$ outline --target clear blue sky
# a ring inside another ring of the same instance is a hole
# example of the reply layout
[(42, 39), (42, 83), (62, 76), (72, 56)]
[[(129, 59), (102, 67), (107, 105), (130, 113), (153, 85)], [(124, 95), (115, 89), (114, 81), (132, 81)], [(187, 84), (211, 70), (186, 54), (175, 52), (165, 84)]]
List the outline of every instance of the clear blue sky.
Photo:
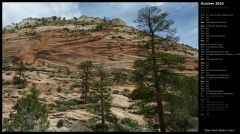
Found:
[(56, 16), (65, 17), (68, 19), (75, 17), (80, 17), (81, 15), (85, 15), (93, 17), (99, 17), (101, 18), (106, 17), (111, 19), (114, 18), (119, 18), (125, 21), (128, 25), (133, 26), (137, 25), (133, 21), (137, 18), (137, 14), (138, 10), (148, 5), (152, 5), (159, 6), (164, 11), (168, 12), (169, 14), (168, 18), (174, 20), (174, 24), (173, 27), (177, 28), (180, 39), (180, 43), (187, 44), (195, 48), (198, 48), (198, 3), (174, 2), (176, 3), (170, 2), (171, 3), (163, 2), (144, 2), (140, 3), (130, 2), (119, 2), (121, 3), (113, 2), (111, 3), (107, 2), (91, 3), (85, 2), (75, 3), (69, 2), (65, 3), (61, 2), (57, 3), (41, 3), (33, 2), (35, 3), (27, 2), (23, 3), (23, 2), (11, 2), (7, 3), (3, 3), (3, 26), (9, 25), (13, 22), (18, 22), (25, 18), (32, 17), (45, 17)]

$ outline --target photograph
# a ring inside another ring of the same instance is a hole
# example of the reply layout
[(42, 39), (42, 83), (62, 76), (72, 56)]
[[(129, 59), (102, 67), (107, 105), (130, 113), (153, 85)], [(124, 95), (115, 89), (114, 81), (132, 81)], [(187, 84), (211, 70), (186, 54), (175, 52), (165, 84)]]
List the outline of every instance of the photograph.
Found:
[(199, 127), (199, 51), (199, 2), (194, 2), (2, 2), (2, 132), (199, 132)]

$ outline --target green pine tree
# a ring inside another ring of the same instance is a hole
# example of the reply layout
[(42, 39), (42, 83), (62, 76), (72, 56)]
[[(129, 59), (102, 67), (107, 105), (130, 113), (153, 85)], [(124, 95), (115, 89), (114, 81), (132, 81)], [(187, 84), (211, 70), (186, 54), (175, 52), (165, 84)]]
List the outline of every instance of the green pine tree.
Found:
[[(176, 103), (175, 98), (183, 98), (180, 88), (177, 88), (177, 82), (176, 82), (179, 77), (175, 72), (184, 70), (185, 57), (173, 54), (159, 52), (156, 50), (158, 45), (172, 41), (176, 42), (180, 39), (176, 35), (175, 37), (176, 29), (170, 27), (175, 23), (171, 20), (167, 20), (168, 13), (162, 11), (159, 7), (155, 6), (148, 6), (138, 11), (138, 19), (134, 22), (138, 23), (138, 27), (146, 36), (150, 37), (148, 41), (143, 45), (139, 48), (146, 49), (147, 54), (145, 60), (139, 60), (135, 61), (134, 66), (135, 69), (134, 74), (134, 78), (137, 85), (137, 89), (133, 93), (145, 92), (148, 90), (149, 93), (153, 93), (154, 95), (146, 95), (140, 98), (141, 94), (137, 94), (138, 99), (150, 101), (154, 103), (146, 103), (143, 109), (144, 116), (148, 123), (149, 128), (154, 131), (160, 131), (165, 132), (173, 124), (167, 124), (172, 122), (165, 122), (167, 121), (166, 117), (169, 112), (167, 106)], [(180, 109), (183, 111), (186, 110), (180, 106), (173, 111)], [(174, 117), (174, 112), (170, 112), (171, 117)], [(179, 121), (177, 118), (175, 121)], [(197, 90), (196, 88), (193, 90)]]
[[(109, 74), (104, 70), (102, 66), (101, 66), (97, 68), (97, 81), (95, 81), (94, 86), (98, 89), (98, 93), (93, 94), (92, 99), (93, 97), (93, 103), (92, 107), (91, 107), (94, 114), (96, 114), (95, 119), (97, 122), (98, 120), (101, 122), (100, 125), (96, 126), (96, 131), (106, 131), (110, 128), (112, 127), (116, 127), (117, 121), (118, 121), (117, 117), (113, 114), (112, 114), (110, 110), (111, 106), (112, 98), (109, 92), (108, 94), (106, 88), (111, 85), (110, 79), (109, 78)], [(107, 122), (109, 123), (106, 123)]]
[(45, 130), (49, 127), (48, 114), (48, 110), (46, 104), (42, 104), (38, 99), (39, 93), (34, 84), (31, 90), (31, 93), (26, 95), (22, 98), (17, 101), (13, 108), (14, 111), (10, 113), (10, 118), (8, 118), (4, 119), (4, 124), (3, 124), (5, 131), (19, 131), (23, 132), (34, 131), (47, 131)]
[(87, 103), (88, 94), (90, 87), (91, 83), (90, 81), (92, 77), (92, 70), (93, 66), (92, 61), (85, 61), (79, 64), (81, 65), (78, 65), (78, 69), (81, 69), (82, 71), (80, 78), (82, 79), (82, 84), (81, 82), (82, 90), (82, 97), (80, 98), (83, 98), (84, 102)]

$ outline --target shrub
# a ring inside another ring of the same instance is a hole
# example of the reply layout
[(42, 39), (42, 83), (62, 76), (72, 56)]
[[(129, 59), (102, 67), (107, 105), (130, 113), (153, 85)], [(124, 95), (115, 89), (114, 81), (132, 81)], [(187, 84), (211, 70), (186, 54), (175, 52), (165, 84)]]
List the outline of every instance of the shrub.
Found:
[(71, 75), (70, 77), (71, 79), (78, 78), (76, 76)]
[[(18, 89), (22, 89), (26, 87), (27, 83), (25, 82), (24, 83), (17, 86)], [(25, 80), (26, 80), (25, 78), (24, 82)]]
[(46, 98), (39, 98), (39, 100), (43, 102), (47, 102)]
[(15, 76), (14, 75), (12, 83), (15, 85), (18, 85), (18, 89), (22, 89), (26, 87), (27, 83), (27, 82), (26, 78), (22, 79), (19, 79), (19, 77)]
[(66, 74), (69, 75), (71, 74), (71, 72), (69, 68), (66, 69)]
[(6, 31), (10, 32), (8, 33), (13, 33), (17, 31), (14, 29), (10, 29)]
[(72, 88), (81, 87), (81, 84), (76, 82), (77, 83), (74, 83), (70, 86), (74, 87)]
[(70, 90), (74, 90), (74, 86), (72, 84), (70, 87)]
[(57, 92), (60, 93), (62, 90), (61, 86), (59, 85), (57, 88)]
[(19, 81), (19, 77), (15, 76), (13, 77), (13, 81), (12, 81), (14, 85), (21, 83)]
[(55, 101), (56, 104), (61, 105), (72, 106), (82, 104), (82, 102), (75, 99), (69, 99), (71, 100), (63, 101)]
[(69, 99), (71, 100), (61, 101), (55, 101), (56, 105), (57, 112), (58, 111), (64, 111), (76, 109), (81, 109), (86, 107), (84, 105), (80, 105), (84, 103), (83, 101), (79, 101), (75, 99)]
[(126, 83), (128, 79), (127, 75), (119, 72), (115, 73), (113, 73), (113, 77), (114, 75), (113, 80), (116, 84), (122, 84)]
[(61, 69), (59, 67), (58, 69), (58, 73), (61, 73)]
[(99, 30), (105, 28), (107, 26), (103, 23), (99, 23), (98, 25), (97, 23), (96, 29)]
[(56, 127), (60, 128), (64, 126), (64, 120), (62, 119), (60, 119), (57, 124)]
[(69, 29), (67, 28), (63, 28), (63, 31), (68, 32), (69, 32)]
[(42, 50), (40, 51), (39, 51), (34, 55), (38, 58), (47, 58), (45, 57), (50, 56), (50, 53), (46, 50)]
[(11, 75), (11, 72), (7, 72), (6, 75)]
[(121, 120), (121, 123), (129, 126), (133, 128), (139, 127), (139, 126), (138, 122), (129, 118), (125, 118)]
[(84, 123), (78, 122), (76, 122), (70, 129), (71, 132), (90, 132), (94, 131), (90, 128), (88, 126), (89, 123), (88, 122), (83, 124)]
[(130, 90), (126, 88), (124, 88), (123, 91), (126, 92), (130, 92)]
[(119, 94), (120, 92), (118, 90), (114, 90), (113, 93), (114, 94)]
[(10, 85), (11, 83), (11, 81), (9, 80), (7, 80), (3, 82), (3, 85)]
[(76, 24), (84, 26), (90, 24), (90, 22), (85, 21), (81, 21)]

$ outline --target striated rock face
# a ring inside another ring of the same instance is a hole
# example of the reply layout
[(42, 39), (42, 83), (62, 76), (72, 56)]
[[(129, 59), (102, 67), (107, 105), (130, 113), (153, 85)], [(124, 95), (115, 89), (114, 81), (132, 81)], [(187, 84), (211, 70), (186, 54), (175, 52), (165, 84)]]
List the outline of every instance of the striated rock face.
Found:
[[(95, 61), (97, 63), (104, 63), (108, 69), (113, 70), (131, 71), (134, 60), (144, 58), (145, 51), (141, 50), (138, 46), (146, 41), (149, 38), (142, 35), (136, 30), (126, 26), (122, 27), (115, 26), (111, 28), (104, 28), (95, 30), (96, 24), (90, 24), (79, 26), (71, 24), (67, 24), (63, 26), (39, 26), (34, 29), (30, 28), (25, 28), (11, 32), (3, 32), (3, 59), (12, 59), (13, 57), (17, 57), (26, 61), (34, 63), (39, 63), (43, 64), (46, 63), (72, 67), (74, 68), (82, 61), (88, 59)], [(163, 52), (183, 55), (187, 57), (186, 71), (181, 73), (188, 75), (197, 75), (198, 59), (198, 50), (197, 50), (186, 45), (182, 45), (168, 41), (168, 43), (158, 44), (157, 50)], [(113, 19), (113, 23), (117, 25), (125, 25), (125, 23), (118, 19)]]

